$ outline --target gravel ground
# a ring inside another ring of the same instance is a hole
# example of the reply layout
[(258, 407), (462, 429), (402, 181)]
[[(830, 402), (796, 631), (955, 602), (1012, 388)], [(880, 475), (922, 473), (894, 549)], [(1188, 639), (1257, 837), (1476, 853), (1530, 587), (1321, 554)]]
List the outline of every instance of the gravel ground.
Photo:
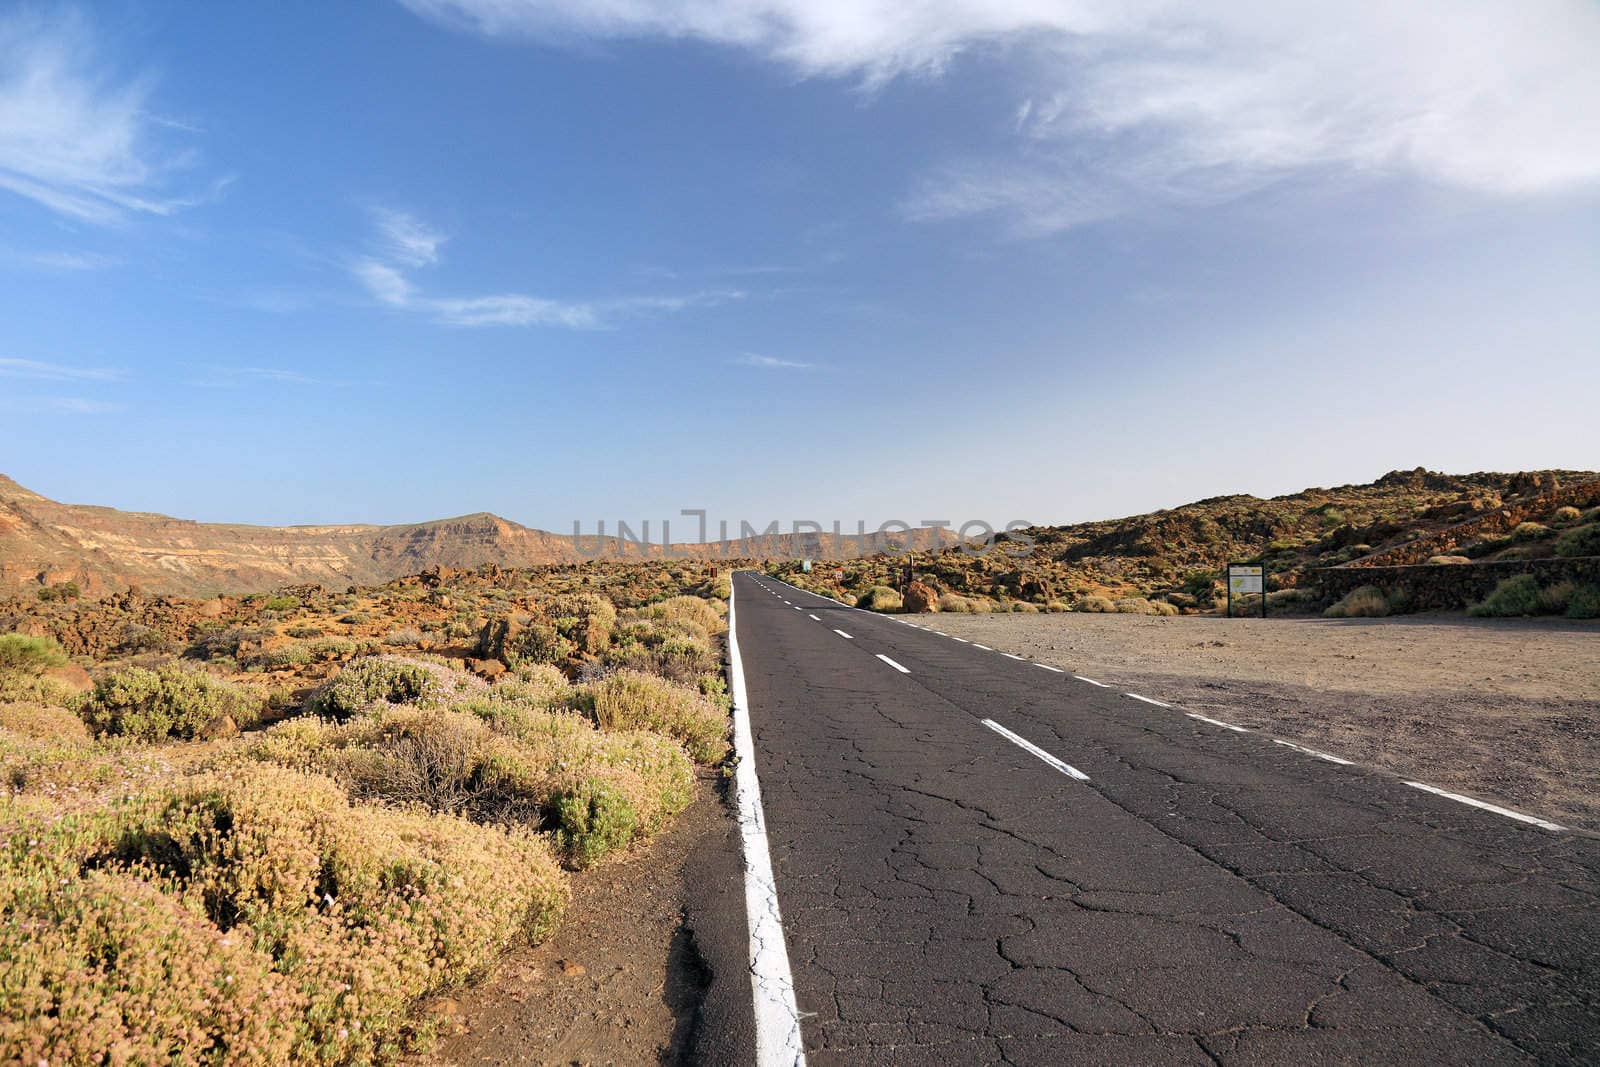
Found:
[(938, 629), (1033, 658), (1365, 764), (1562, 822), (1572, 827), (1600, 833), (1600, 624), (1546, 620), (1480, 620), (1441, 615), (1369, 620), (1273, 619), (1074, 614), (937, 615)]

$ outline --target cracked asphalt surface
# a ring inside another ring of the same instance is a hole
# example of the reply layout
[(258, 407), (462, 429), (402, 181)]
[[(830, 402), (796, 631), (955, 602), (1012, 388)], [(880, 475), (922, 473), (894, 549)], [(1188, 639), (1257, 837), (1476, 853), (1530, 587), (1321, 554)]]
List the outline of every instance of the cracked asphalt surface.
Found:
[[(737, 622), (769, 839), (807, 1055), (812, 1063), (1246, 1064), (1265, 1063), (1596, 1063), (1600, 1054), (1600, 841), (1575, 833), (1552, 833), (1418, 791), (1378, 772), (1329, 764), (1253, 733), (1236, 733), (1025, 662), (813, 596), (752, 573), (736, 574)], [(982, 724), (989, 718), (1086, 775), (1077, 781)]]

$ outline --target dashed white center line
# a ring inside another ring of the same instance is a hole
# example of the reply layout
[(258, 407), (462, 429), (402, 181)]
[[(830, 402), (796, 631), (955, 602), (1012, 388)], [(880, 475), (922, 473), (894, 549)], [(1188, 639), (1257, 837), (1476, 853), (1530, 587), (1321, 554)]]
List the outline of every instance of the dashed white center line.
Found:
[(1065, 673), (1063, 669), (1048, 664), (1035, 662), (1034, 665), (1043, 669), (1056, 673)]
[(1103, 688), (1112, 688), (1109, 684), (1100, 682), (1090, 678), (1074, 674), (1073, 677), (1077, 680)]
[(1288, 741), (1276, 738), (1272, 738), (1273, 742), (1311, 756), (1340, 765), (1347, 766), (1353, 765), (1352, 761), (1348, 760), (1317, 750)]
[(1408, 786), (1471, 806), (1540, 827), (1547, 830), (1558, 832), (1566, 830), (1564, 826), (1482, 801), (1463, 795), (1450, 792), (1417, 781), (1405, 781)]
[(1249, 732), (1246, 728), (1242, 727), (1192, 712), (1184, 712), (1187, 716), (1202, 722), (1236, 732)]
[(881, 660), (901, 673), (910, 673), (909, 669), (903, 666), (884, 654), (876, 654), (876, 658)]
[(1072, 766), (990, 719), (983, 719), (983, 724), (990, 729), (1038, 758), (1062, 773), (1080, 781), (1089, 781), (1089, 776)]
[(1134, 693), (1129, 692), (1124, 695), (1136, 700), (1164, 708), (1172, 708), (1170, 704)]
[(815, 621), (822, 621), (819, 617), (814, 614), (808, 613), (808, 617)]
[(834, 629), (834, 632), (843, 638), (853, 640), (853, 636), (839, 629)]

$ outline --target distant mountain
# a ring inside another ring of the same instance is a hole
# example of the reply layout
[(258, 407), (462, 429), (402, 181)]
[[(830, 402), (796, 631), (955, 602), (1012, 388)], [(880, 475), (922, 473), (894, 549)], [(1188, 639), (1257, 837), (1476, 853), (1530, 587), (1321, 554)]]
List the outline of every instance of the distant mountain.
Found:
[[(576, 546), (572, 537), (529, 528), (486, 512), (406, 525), (263, 526), (203, 523), (163, 515), (57, 502), (27, 489), (0, 474), (0, 593), (38, 589), (72, 582), (88, 597), (134, 585), (148, 592), (194, 595), (267, 589), (286, 584), (315, 583), (331, 586), (376, 584), (436, 566), (471, 568), (487, 565), (517, 567), (578, 562), (594, 554), (623, 559), (661, 555), (659, 544), (646, 550), (611, 537), (600, 546), (590, 530)], [(833, 558), (858, 554), (857, 539), (801, 534), (674, 546), (674, 553), (701, 558)], [(889, 539), (904, 544), (904, 537), (869, 536), (866, 551), (880, 550)], [(917, 532), (918, 547), (932, 547), (934, 531)], [(937, 543), (949, 543), (953, 538), (944, 533)]]

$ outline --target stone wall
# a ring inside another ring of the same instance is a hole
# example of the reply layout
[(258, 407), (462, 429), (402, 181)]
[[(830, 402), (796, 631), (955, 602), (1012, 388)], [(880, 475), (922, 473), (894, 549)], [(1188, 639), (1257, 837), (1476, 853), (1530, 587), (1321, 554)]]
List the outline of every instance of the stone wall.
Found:
[(1334, 602), (1358, 586), (1375, 585), (1386, 592), (1401, 591), (1408, 597), (1410, 610), (1458, 610), (1482, 600), (1505, 578), (1531, 573), (1543, 587), (1563, 581), (1600, 585), (1600, 556), (1483, 562), (1474, 564), (1340, 567), (1315, 569), (1304, 572), (1299, 586), (1315, 590), (1322, 598)]

